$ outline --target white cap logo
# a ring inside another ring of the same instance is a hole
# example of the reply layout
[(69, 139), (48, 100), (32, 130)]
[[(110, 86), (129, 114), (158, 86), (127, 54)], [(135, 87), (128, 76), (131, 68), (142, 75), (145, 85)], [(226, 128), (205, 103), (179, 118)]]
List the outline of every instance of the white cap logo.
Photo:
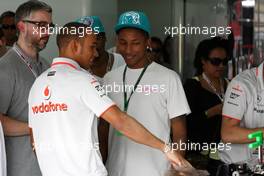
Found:
[(136, 12), (126, 12), (128, 13), (124, 14), (123, 18), (122, 16), (121, 24), (130, 24), (128, 23), (132, 24), (130, 23), (135, 24), (139, 24), (140, 26), (140, 15)]
[(82, 17), (79, 21), (79, 22), (89, 26), (90, 27), (93, 25), (94, 21), (91, 17)]

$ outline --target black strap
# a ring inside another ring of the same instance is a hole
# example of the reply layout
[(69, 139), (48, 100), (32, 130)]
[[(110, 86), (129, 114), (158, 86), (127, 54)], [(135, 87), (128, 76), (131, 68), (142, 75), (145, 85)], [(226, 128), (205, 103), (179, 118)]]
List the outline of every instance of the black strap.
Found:
[(136, 82), (136, 83), (133, 87), (132, 91), (129, 97), (128, 98), (127, 100), (127, 94), (125, 86), (125, 80), (127, 68), (127, 65), (125, 68), (123, 74), (123, 84), (124, 100), (124, 111), (127, 112), (128, 106), (131, 98), (138, 85), (144, 74), (148, 66), (147, 64), (142, 71)]

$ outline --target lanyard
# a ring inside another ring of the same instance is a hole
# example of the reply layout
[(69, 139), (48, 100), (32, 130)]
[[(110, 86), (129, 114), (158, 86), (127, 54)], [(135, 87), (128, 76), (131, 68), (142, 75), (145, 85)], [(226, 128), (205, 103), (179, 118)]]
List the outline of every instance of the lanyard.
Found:
[[(125, 68), (123, 74), (123, 84), (124, 100), (124, 112), (127, 112), (128, 107), (130, 100), (130, 99), (132, 96), (137, 87), (145, 72), (148, 66), (147, 64), (142, 71), (136, 82), (136, 83), (133, 87), (132, 91), (128, 99), (127, 98), (127, 94), (125, 84), (125, 78), (127, 69), (127, 65)], [(118, 131), (116, 131), (116, 133), (118, 136), (122, 136), (122, 133)]]
[(35, 70), (34, 71), (30, 63), (28, 61), (27, 62), (25, 58), (21, 53), (16, 47), (13, 47), (13, 48), (18, 55), (19, 55), (21, 59), (27, 66), (30, 70), (36, 79), (38, 76), (38, 75)]
[(136, 83), (133, 87), (132, 91), (129, 97), (128, 98), (127, 100), (127, 94), (125, 84), (125, 78), (127, 69), (127, 65), (125, 68), (123, 74), (123, 84), (124, 100), (124, 111), (127, 112), (128, 106), (131, 98), (138, 85), (144, 74), (148, 66), (147, 64), (142, 71), (136, 82)]
[(221, 90), (220, 95), (217, 91), (217, 90), (209, 79), (204, 72), (202, 75), (203, 79), (207, 82), (210, 87), (218, 97), (221, 101), (222, 103), (224, 100), (224, 93), (223, 82), (221, 78), (220, 80), (220, 85), (221, 89), (220, 92)]

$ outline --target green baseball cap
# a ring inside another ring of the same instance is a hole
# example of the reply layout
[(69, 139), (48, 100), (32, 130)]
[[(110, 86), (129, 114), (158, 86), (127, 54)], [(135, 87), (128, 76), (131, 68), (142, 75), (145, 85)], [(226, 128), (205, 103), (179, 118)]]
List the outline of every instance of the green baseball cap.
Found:
[(116, 32), (123, 28), (135, 28), (140, 29), (150, 34), (150, 24), (148, 19), (146, 15), (142, 12), (133, 11), (129, 11), (120, 15), (118, 22), (115, 27), (115, 30)]
[(83, 16), (85, 17), (81, 17), (75, 20), (75, 22), (81, 23), (89, 26), (93, 28), (94, 29), (96, 28), (99, 33), (105, 32), (104, 26), (103, 25), (99, 17), (97, 16)]

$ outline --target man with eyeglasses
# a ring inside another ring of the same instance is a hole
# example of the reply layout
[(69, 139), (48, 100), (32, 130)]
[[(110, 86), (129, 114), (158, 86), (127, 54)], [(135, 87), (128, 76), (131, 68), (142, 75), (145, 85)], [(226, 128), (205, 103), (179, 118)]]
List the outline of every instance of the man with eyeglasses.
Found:
[(4, 36), (6, 39), (6, 44), (8, 47), (12, 47), (13, 45), (17, 40), (17, 32), (15, 22), (15, 13), (11, 11), (7, 11), (3, 13), (2, 13), (0, 17), (0, 26), (3, 30), (4, 34)]
[[(48, 68), (48, 65), (43, 58), (39, 56), (39, 52), (46, 47), (49, 37), (48, 33), (43, 33), (40, 36), (39, 24), (45, 24), (44, 27), (52, 23), (52, 8), (44, 2), (38, 1), (28, 1), (18, 7), (15, 18), (16, 26), (19, 32), (18, 40), (14, 45), (0, 60), (0, 80), (1, 84), (0, 89), (0, 118), (6, 138), (7, 168), (7, 172), (8, 176), (40, 176), (41, 174), (36, 157), (32, 151), (30, 139), (29, 135), (30, 131), (28, 125), (28, 105), (27, 101), (30, 89), (36, 78), (44, 71)], [(37, 30), (38, 32), (33, 32)]]

